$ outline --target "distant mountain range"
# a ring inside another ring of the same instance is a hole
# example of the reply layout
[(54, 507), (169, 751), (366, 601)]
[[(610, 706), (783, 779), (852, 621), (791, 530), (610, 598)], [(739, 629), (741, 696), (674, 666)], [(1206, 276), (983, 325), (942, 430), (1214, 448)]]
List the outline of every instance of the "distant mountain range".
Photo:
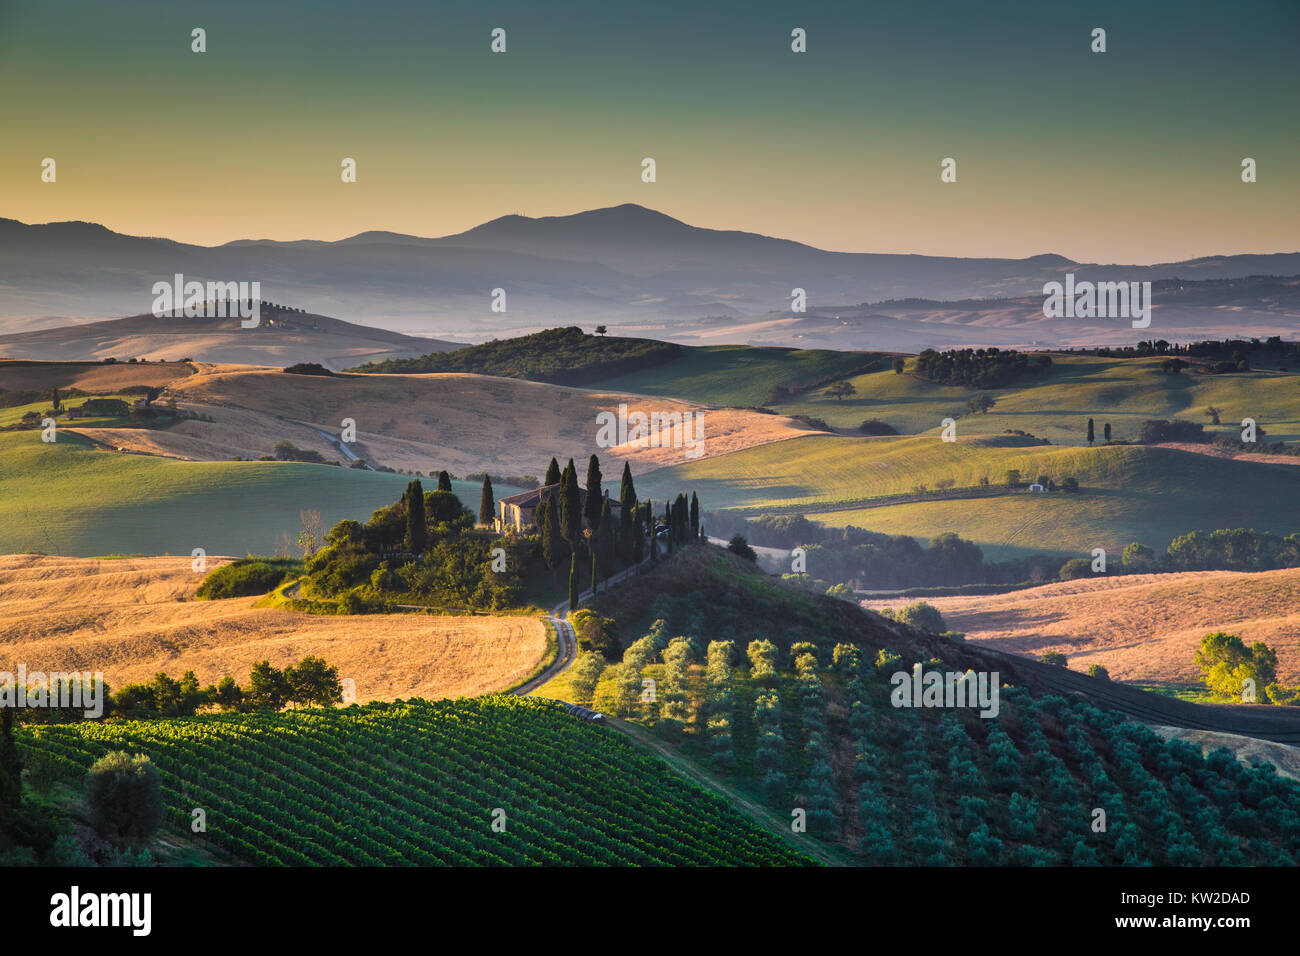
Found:
[[(32, 225), (0, 218), (0, 322), (13, 331), (67, 324), (70, 318), (138, 315), (151, 309), (153, 283), (178, 273), (202, 281), (261, 281), (263, 297), (363, 324), (424, 335), (443, 334), (480, 340), (514, 330), (581, 323), (666, 329), (665, 337), (687, 337), (710, 327), (702, 318), (735, 320), (789, 311), (792, 288), (806, 289), (810, 310), (861, 308), (862, 303), (911, 298), (938, 300), (1040, 297), (1043, 283), (1070, 272), (1091, 280), (1219, 279), (1300, 274), (1300, 253), (1219, 256), (1148, 266), (1083, 264), (1055, 255), (1000, 259), (829, 252), (791, 241), (750, 233), (699, 228), (634, 203), (558, 217), (504, 216), (454, 236), (423, 238), (387, 232), (368, 232), (337, 241), (240, 240), (214, 247), (123, 235), (89, 222)], [(507, 312), (491, 311), (492, 289), (505, 289)]]

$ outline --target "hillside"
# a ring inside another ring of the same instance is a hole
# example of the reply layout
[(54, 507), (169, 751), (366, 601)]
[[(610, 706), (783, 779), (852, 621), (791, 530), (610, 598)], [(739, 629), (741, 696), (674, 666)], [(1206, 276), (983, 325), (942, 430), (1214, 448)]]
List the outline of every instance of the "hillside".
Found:
[(454, 343), (405, 335), (380, 328), (366, 327), (323, 315), (277, 310), (268, 306), (263, 310), (259, 327), (242, 329), (239, 319), (211, 318), (157, 317), (151, 314), (0, 335), (0, 356), (16, 359), (59, 361), (114, 358), (124, 361), (129, 358), (174, 362), (184, 358), (201, 362), (284, 366), (304, 362), (316, 362), (335, 369), (359, 363), (456, 348)]
[(1171, 685), (1199, 684), (1200, 674), (1193, 658), (1203, 636), (1216, 630), (1236, 634), (1249, 644), (1261, 640), (1277, 651), (1279, 681), (1292, 685), (1300, 679), (1300, 568), (1254, 573), (1215, 571), (1105, 577), (1054, 583), (1001, 595), (927, 598), (943, 615), (950, 628), (967, 634), (967, 640), (1017, 654), (1036, 657), (1050, 650), (1066, 654), (1072, 670), (1084, 671), (1093, 663), (1103, 665), (1114, 680)]
[(678, 346), (660, 341), (586, 334), (576, 327), (550, 329), (536, 333), (413, 358), (372, 362), (354, 369), (360, 372), (403, 373), (462, 372), (568, 385), (579, 385), (628, 371), (657, 366), (677, 358), (683, 350)]
[[(1111, 422), (1114, 440), (1133, 440), (1143, 419), (1178, 418), (1203, 423), (1208, 433), (1239, 433), (1241, 418), (1252, 417), (1267, 431), (1269, 441), (1300, 441), (1300, 374), (1272, 370), (1216, 375), (1205, 374), (1196, 366), (1177, 376), (1161, 373), (1161, 358), (1111, 358), (1053, 353), (1051, 368), (1030, 370), (1006, 388), (985, 390), (997, 403), (985, 414), (970, 414), (966, 404), (978, 390), (930, 383), (909, 372), (899, 375), (888, 369), (849, 378), (857, 394), (839, 400), (820, 389), (772, 407), (782, 414), (819, 417), (835, 427), (853, 430), (865, 419), (880, 419), (904, 434), (937, 433), (945, 416), (957, 418), (959, 436), (1000, 435), (1007, 429), (1020, 429), (1056, 444), (1085, 445), (1087, 418), (1096, 420), (1096, 441), (1102, 442), (1104, 423)], [(1223, 426), (1213, 426), (1205, 410), (1212, 405), (1220, 410)]]
[(148, 754), (162, 772), (168, 831), (188, 834), (193, 805), (207, 810), (208, 829), (201, 841), (249, 865), (801, 865), (809, 862), (778, 837), (761, 830), (714, 795), (684, 781), (615, 732), (570, 717), (558, 704), (514, 697), (491, 697), (430, 704), (419, 700), (330, 711), (297, 711), (280, 714), (207, 716), (181, 720), (29, 727), (18, 739), (24, 751), (52, 754), (70, 783), (102, 753), (123, 748)]
[(608, 390), (668, 396), (706, 403), (746, 407), (766, 404), (774, 387), (781, 387), (796, 392), (826, 384), (832, 379), (860, 373), (867, 369), (888, 366), (888, 360), (878, 353), (762, 348), (734, 345), (682, 348), (673, 360), (651, 368), (597, 379), (589, 386)]
[[(936, 436), (860, 437), (813, 435), (768, 448), (761, 447), (664, 469), (638, 480), (638, 491), (653, 498), (685, 485), (696, 489), (709, 511), (729, 510), (739, 514), (799, 513), (833, 527), (853, 526), (886, 533), (930, 537), (950, 530), (980, 545), (995, 560), (1041, 552), (1089, 555), (1095, 547), (1116, 553), (1134, 539), (1162, 551), (1174, 537), (1196, 528), (1253, 527), (1285, 535), (1300, 529), (1300, 505), (1289, 491), (1296, 481), (1293, 466), (1213, 457), (1164, 448), (1139, 446), (1066, 447), (1021, 445), (1014, 440), (963, 439), (947, 444)], [(1037, 494), (1006, 487), (1006, 473), (1013, 468), (1027, 481), (1045, 473), (1059, 483), (1069, 475), (1079, 480), (1081, 492)], [(951, 480), (954, 488), (941, 492), (938, 482)]]
[(598, 414), (627, 404), (630, 412), (663, 413), (706, 411), (701, 456), (713, 455), (809, 433), (808, 427), (787, 418), (729, 409), (707, 409), (692, 403), (459, 373), (303, 376), (265, 368), (200, 366), (200, 373), (173, 385), (164, 397), (174, 397), (182, 409), (213, 419), (185, 421), (164, 430), (84, 430), (84, 435), (112, 447), (198, 460), (222, 460), (237, 456), (253, 459), (269, 452), (283, 438), (337, 461), (341, 453), (320, 431), (338, 437), (343, 419), (350, 418), (357, 424), (354, 452), (371, 463), (405, 471), (540, 475), (551, 457), (584, 461), (595, 450), (611, 459), (610, 474), (626, 459), (637, 473), (687, 459), (688, 448), (665, 446), (597, 448)]
[[(397, 499), (409, 479), (405, 476), (336, 467), (285, 462), (183, 462), (165, 458), (104, 452), (65, 432), (53, 445), (41, 442), (35, 432), (9, 432), (0, 434), (0, 554), (36, 551), (52, 554), (87, 556), (111, 554), (188, 554), (198, 546), (213, 554), (276, 553), (284, 534), (292, 540), (300, 528), (299, 512), (310, 509), (320, 512), (326, 530), (342, 518), (366, 519), (372, 511)], [(478, 484), (457, 482), (452, 486), (464, 501), (477, 502)]]
[[(0, 557), (0, 671), (13, 673), (19, 661), (31, 671), (101, 671), (110, 688), (151, 681), (160, 670), (175, 678), (193, 669), (204, 687), (228, 675), (243, 683), (252, 664), (265, 659), (282, 668), (312, 654), (323, 658), (354, 682), (357, 701), (453, 697), (498, 691), (514, 686), (532, 673), (546, 652), (546, 636), (539, 620), (523, 617), (395, 615), (327, 616), (256, 607), (256, 597), (196, 601), (193, 596), (204, 575), (193, 571), (190, 557), (95, 559), (10, 555)], [(225, 564), (225, 559), (211, 559), (209, 569)]]
[[(782, 817), (793, 807), (805, 810), (809, 833), (866, 863), (914, 865), (1292, 865), (1300, 848), (1300, 786), (1265, 767), (1247, 767), (1225, 749), (1204, 755), (1198, 747), (1167, 741), (1125, 714), (1162, 724), (1232, 735), (1256, 724), (1262, 735), (1292, 743), (1300, 739), (1300, 714), (1293, 708), (1201, 707), (1116, 685), (893, 624), (847, 603), (799, 593), (716, 548), (689, 547), (635, 581), (597, 599), (598, 613), (616, 617), (625, 648), (622, 661), (608, 665), (593, 684), (579, 680), (582, 660), (562, 679), (576, 698), (652, 732), (665, 750)], [(1000, 686), (995, 714), (961, 706), (900, 706), (893, 696), (894, 673), (912, 674), (914, 664), (929, 672), (972, 672)], [(1100, 806), (1108, 824), (1100, 833), (1090, 826)], [(1205, 740), (1232, 742), (1212, 732)]]

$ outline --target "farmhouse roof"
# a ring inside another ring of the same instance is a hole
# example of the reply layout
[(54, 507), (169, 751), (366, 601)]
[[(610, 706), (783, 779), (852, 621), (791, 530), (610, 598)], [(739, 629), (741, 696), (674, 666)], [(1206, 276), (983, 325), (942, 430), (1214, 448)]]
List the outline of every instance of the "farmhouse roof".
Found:
[[(539, 505), (543, 497), (554, 493), (558, 494), (561, 484), (556, 483), (499, 499), (499, 504), (509, 504), (521, 507), (535, 507)], [(579, 486), (579, 497), (580, 503), (585, 505), (587, 491)], [(618, 502), (611, 498), (610, 502), (611, 510), (616, 510), (620, 507)]]

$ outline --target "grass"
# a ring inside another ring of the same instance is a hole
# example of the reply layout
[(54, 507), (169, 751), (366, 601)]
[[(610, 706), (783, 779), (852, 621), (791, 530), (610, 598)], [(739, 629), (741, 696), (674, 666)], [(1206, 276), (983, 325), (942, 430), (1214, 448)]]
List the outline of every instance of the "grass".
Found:
[[(1245, 417), (1253, 418), (1268, 431), (1268, 440), (1300, 441), (1300, 375), (1257, 372), (1211, 376), (1188, 370), (1178, 376), (1160, 373), (1160, 358), (1125, 359), (1053, 355), (1053, 365), (1045, 371), (1032, 368), (1009, 388), (988, 390), (997, 403), (987, 415), (968, 414), (965, 403), (978, 392), (970, 388), (938, 385), (887, 369), (850, 378), (858, 393), (852, 398), (836, 400), (819, 388), (788, 404), (773, 406), (779, 413), (815, 416), (838, 428), (855, 429), (865, 419), (881, 419), (907, 435), (939, 430), (943, 417), (959, 417), (958, 435), (996, 435), (1007, 429), (1023, 430), (1057, 444), (1085, 445), (1087, 419), (1095, 419), (1097, 442), (1102, 440), (1104, 423), (1111, 422), (1115, 441), (1134, 438), (1142, 420), (1177, 417), (1204, 423), (1209, 430), (1227, 434)], [(1204, 411), (1210, 404), (1221, 409), (1223, 426), (1215, 428)]]
[(688, 348), (682, 357), (660, 366), (589, 383), (588, 388), (665, 396), (726, 406), (756, 406), (763, 402), (772, 386), (817, 380), (829, 375), (850, 375), (868, 366), (885, 364), (886, 359), (880, 354), (823, 350), (790, 350), (733, 345)]
[[(662, 469), (637, 479), (638, 494), (658, 500), (684, 489), (696, 491), (705, 511), (730, 510), (746, 515), (793, 510), (833, 526), (851, 525), (889, 533), (927, 536), (951, 530), (982, 545), (993, 559), (1039, 552), (1089, 554), (1094, 547), (1118, 549), (1135, 539), (1162, 550), (1173, 537), (1197, 528), (1248, 527), (1285, 534), (1300, 530), (1300, 501), (1293, 493), (1297, 476), (1293, 466), (1221, 459), (1168, 449), (1139, 446), (1065, 447), (1008, 447), (981, 440), (940, 441), (936, 436), (869, 438), (810, 436)], [(925, 499), (904, 503), (871, 500), (912, 493), (922, 483), (933, 489), (940, 478), (985, 494), (978, 481), (988, 476), (990, 487), (1004, 483), (1007, 470), (1017, 469), (1026, 481), (1044, 473), (1059, 481), (1073, 475), (1084, 489), (1079, 493), (1030, 494), (1022, 489), (993, 497)]]
[[(325, 531), (343, 518), (367, 519), (372, 511), (398, 499), (409, 480), (408, 476), (301, 463), (243, 462), (188, 462), (150, 456), (121, 454), (97, 450), (75, 435), (62, 434), (54, 444), (43, 443), (38, 432), (0, 433), (0, 553), (40, 552), (76, 556), (114, 553), (187, 554), (200, 546), (209, 554), (275, 554), (282, 532), (293, 538), (300, 526), (299, 513), (306, 509), (320, 511)], [(453, 482), (453, 489), (465, 505), (477, 508), (480, 485), (473, 482)], [(498, 495), (513, 493), (502, 486)]]
[[(78, 407), (92, 399), (121, 399), (130, 405), (141, 396), (116, 393), (99, 395), (82, 396), (61, 398), (61, 410), (55, 418), (59, 426), (87, 427), (123, 424), (130, 422), (128, 417), (107, 417), (70, 419), (67, 413), (70, 408)], [(0, 428), (18, 424), (26, 413), (35, 412), (45, 418), (51, 407), (51, 403), (48, 398), (37, 402), (14, 406), (0, 408)]]

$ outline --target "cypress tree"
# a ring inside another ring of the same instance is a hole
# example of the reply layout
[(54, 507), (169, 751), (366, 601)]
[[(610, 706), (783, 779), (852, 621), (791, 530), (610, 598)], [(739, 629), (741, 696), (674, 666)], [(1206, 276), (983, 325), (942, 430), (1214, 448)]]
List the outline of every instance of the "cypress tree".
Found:
[(452, 488), (450, 474), (444, 470), (439, 472), (438, 477), (438, 483), (437, 490), (442, 491), (451, 492)]
[(479, 524), (488, 525), (493, 523), (495, 508), (495, 500), (490, 476), (485, 473), (483, 481), (479, 513)]
[(420, 481), (416, 479), (409, 483), (404, 496), (406, 500), (406, 522), (405, 545), (408, 551), (417, 555), (422, 554), (427, 549), (427, 527), (424, 503), (424, 495)]
[(670, 555), (674, 552), (675, 538), (675, 528), (672, 503), (666, 501), (665, 512), (664, 518), (668, 532), (667, 538), (668, 548), (668, 554)]
[(547, 567), (553, 571), (559, 567), (567, 547), (561, 533), (556, 494), (549, 494), (543, 502), (540, 525), (543, 557)]
[(620, 494), (620, 502), (629, 498), (635, 502), (636, 496), (629, 463), (625, 461), (621, 479)]
[(634, 562), (639, 565), (646, 555), (646, 539), (644, 529), (644, 522), (641, 514), (642, 508), (637, 504), (633, 523), (632, 556)]
[(689, 516), (690, 526), (691, 532), (690, 536), (692, 540), (699, 540), (700, 536), (700, 512), (698, 498), (693, 490), (690, 501)]
[(559, 483), (561, 479), (561, 470), (556, 459), (553, 457), (550, 462), (545, 474), (543, 485), (548, 486)]
[(1087, 425), (1087, 440), (1090, 447), (1094, 442), (1095, 438), (1094, 423), (1093, 419), (1089, 417)]
[(616, 553), (616, 543), (614, 535), (614, 526), (611, 516), (611, 510), (608, 498), (603, 499), (599, 526), (596, 532), (596, 553), (602, 576), (607, 579), (612, 575), (614, 569)]
[(1112, 430), (1111, 425), (1108, 421), (1104, 426), (1104, 438), (1108, 445), (1111, 441)]
[(596, 552), (596, 542), (593, 537), (591, 551), (591, 591), (594, 598), (597, 591), (598, 582), (599, 564), (598, 558)]
[(624, 480), (621, 487), (618, 545), (619, 556), (623, 563), (630, 564), (638, 560), (636, 555), (639, 536), (637, 506), (635, 495), (625, 463)]
[(658, 561), (658, 545), (657, 536), (655, 533), (655, 523), (652, 500), (648, 499), (644, 504), (643, 509), (649, 528), (649, 555), (652, 561)]
[(575, 553), (580, 551), (582, 539), (581, 525), (582, 517), (581, 501), (574, 464), (571, 458), (562, 475), (561, 482), (559, 510), (561, 525), (561, 533)]
[(569, 610), (572, 611), (578, 609), (579, 597), (577, 562), (577, 557), (575, 553), (571, 559), (571, 567), (569, 579)]
[(602, 475), (597, 455), (591, 454), (589, 461), (586, 484), (586, 499), (584, 507), (584, 514), (589, 528), (594, 532), (600, 525), (602, 514), (602, 494), (601, 490), (602, 482)]

